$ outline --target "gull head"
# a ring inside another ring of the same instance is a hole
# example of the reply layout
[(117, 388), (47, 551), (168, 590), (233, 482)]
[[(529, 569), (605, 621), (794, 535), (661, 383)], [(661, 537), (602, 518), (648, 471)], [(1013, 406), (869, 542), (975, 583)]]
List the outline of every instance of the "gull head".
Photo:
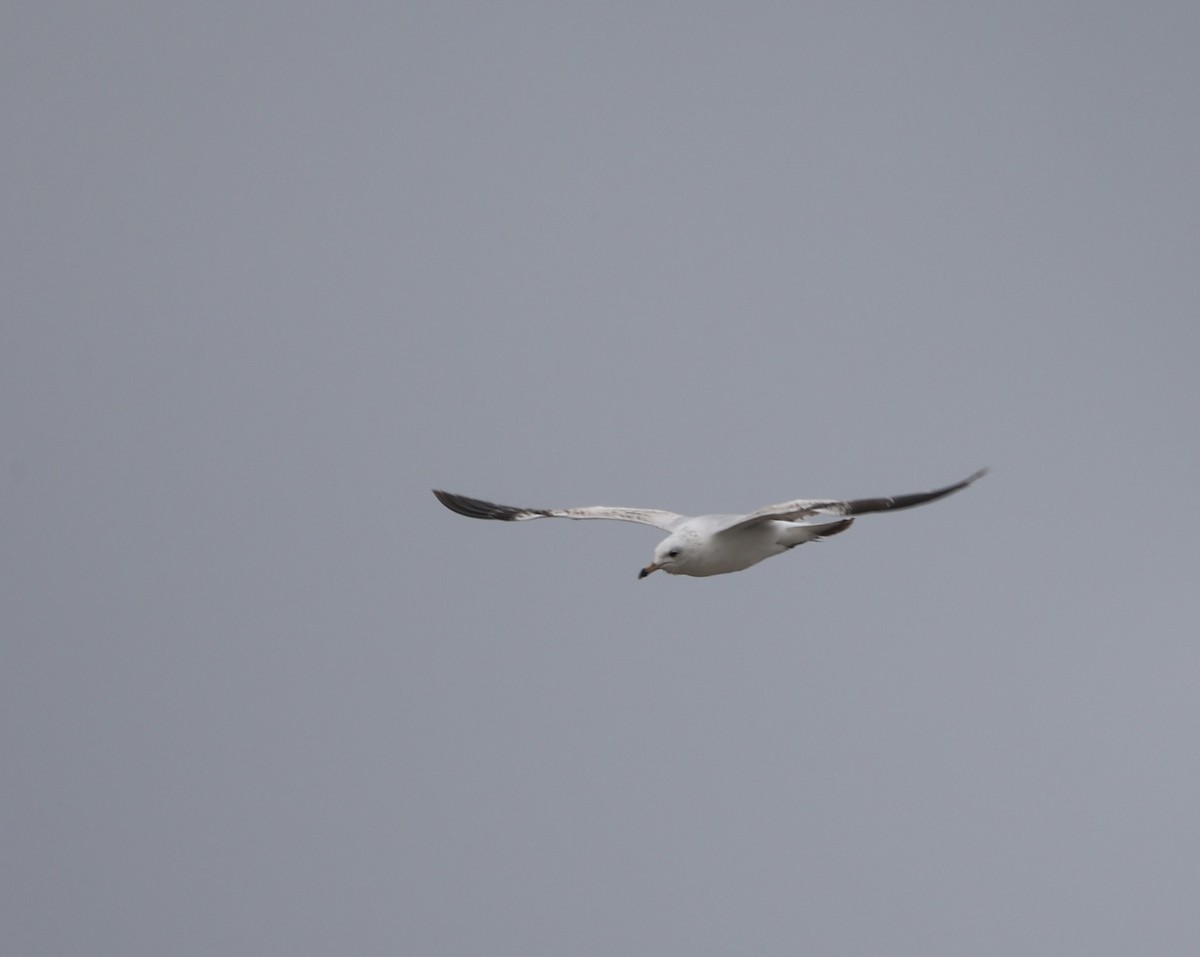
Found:
[(672, 535), (665, 539), (656, 547), (652, 562), (640, 570), (638, 578), (643, 579), (653, 572), (660, 569), (670, 574), (682, 574), (689, 557), (686, 543), (682, 535)]

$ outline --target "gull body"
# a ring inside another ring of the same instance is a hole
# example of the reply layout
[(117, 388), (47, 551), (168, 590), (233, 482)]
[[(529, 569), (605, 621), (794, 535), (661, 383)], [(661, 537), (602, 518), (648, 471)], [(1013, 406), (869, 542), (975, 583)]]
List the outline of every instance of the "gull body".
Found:
[(801, 544), (834, 534), (847, 528), (853, 519), (817, 524), (770, 520), (722, 531), (745, 516), (727, 515), (707, 515), (690, 518), (655, 548), (653, 560), (638, 573), (641, 579), (657, 569), (672, 574), (703, 577), (740, 571)]
[(715, 514), (690, 517), (663, 510), (601, 506), (555, 509), (518, 508), (436, 490), (434, 494), (448, 509), (472, 518), (506, 521), (520, 521), (552, 517), (582, 520), (595, 519), (625, 521), (654, 526), (670, 533), (655, 548), (651, 562), (642, 568), (637, 577), (643, 578), (659, 569), (669, 574), (703, 577), (740, 571), (801, 544), (833, 536), (847, 529), (859, 514), (909, 508), (933, 501), (963, 489), (986, 473), (983, 468), (960, 482), (930, 491), (896, 496), (860, 499), (799, 499), (767, 507), (748, 514)]

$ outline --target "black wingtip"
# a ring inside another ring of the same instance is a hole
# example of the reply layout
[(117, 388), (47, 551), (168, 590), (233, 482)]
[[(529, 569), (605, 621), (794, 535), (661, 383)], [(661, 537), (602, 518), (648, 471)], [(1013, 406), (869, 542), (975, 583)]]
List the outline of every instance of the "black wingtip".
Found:
[(478, 519), (508, 521), (516, 521), (523, 517), (532, 517), (531, 510), (512, 507), (451, 493), (433, 488), (433, 494), (448, 509), (464, 516)]
[(932, 491), (881, 498), (854, 500), (846, 503), (846, 514), (855, 515), (875, 512), (904, 509), (932, 502), (966, 488), (978, 479), (987, 474), (988, 468), (984, 467), (961, 481)]

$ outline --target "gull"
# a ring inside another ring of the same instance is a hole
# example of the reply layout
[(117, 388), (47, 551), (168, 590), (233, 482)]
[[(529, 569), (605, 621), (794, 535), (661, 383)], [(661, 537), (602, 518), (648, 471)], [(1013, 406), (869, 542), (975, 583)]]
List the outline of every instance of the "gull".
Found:
[(520, 521), (549, 518), (616, 520), (653, 526), (669, 533), (655, 548), (652, 561), (639, 571), (639, 580), (660, 569), (668, 574), (703, 577), (740, 571), (804, 543), (824, 539), (846, 530), (858, 515), (913, 507), (940, 499), (968, 486), (988, 472), (983, 468), (962, 481), (930, 491), (887, 497), (855, 499), (798, 499), (762, 508), (747, 514), (720, 514), (687, 516), (665, 510), (623, 507), (595, 506), (568, 508), (524, 508), (504, 505), (433, 489), (433, 493), (446, 508), (471, 518), (505, 521)]

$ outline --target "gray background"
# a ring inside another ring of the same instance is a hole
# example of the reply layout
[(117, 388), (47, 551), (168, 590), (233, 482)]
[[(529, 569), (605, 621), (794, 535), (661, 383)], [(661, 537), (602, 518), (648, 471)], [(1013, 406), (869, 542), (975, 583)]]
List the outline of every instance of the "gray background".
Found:
[[(0, 951), (14, 955), (621, 954), (1180, 955), (1200, 951), (1200, 666), (1196, 483), (1200, 195), (1200, 9), (1194, 2), (1038, 3), (483, 4), (10, 4), (0, 34), (3, 180), (0, 374)], [(431, 485), (520, 505), (626, 504), (693, 512), (742, 511), (794, 496), (900, 494), (956, 480), (985, 464), (994, 472), (967, 492), (917, 511), (861, 519), (850, 534), (719, 579), (635, 578), (658, 533), (624, 523), (473, 523), (438, 506)]]

